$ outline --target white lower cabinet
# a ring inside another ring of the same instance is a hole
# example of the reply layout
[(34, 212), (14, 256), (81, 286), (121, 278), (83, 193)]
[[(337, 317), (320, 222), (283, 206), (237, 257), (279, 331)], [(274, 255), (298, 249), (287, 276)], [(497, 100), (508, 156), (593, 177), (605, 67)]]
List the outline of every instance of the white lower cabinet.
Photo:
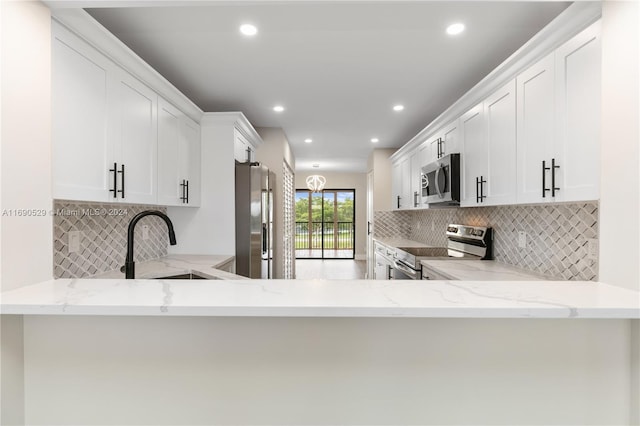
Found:
[(176, 108), (161, 98), (159, 103), (158, 136), (158, 203), (162, 205), (181, 206), (198, 206), (200, 201), (200, 130), (199, 125), (189, 119)]

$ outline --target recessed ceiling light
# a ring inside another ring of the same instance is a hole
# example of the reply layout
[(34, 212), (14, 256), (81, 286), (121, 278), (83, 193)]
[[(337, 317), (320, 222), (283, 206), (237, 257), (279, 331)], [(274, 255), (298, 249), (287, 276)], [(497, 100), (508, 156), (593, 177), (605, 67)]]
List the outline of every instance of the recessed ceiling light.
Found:
[(284, 107), (280, 105), (276, 105), (278, 106), (274, 106), (273, 109), (276, 112), (282, 112), (284, 111)]
[(372, 138), (371, 141), (372, 143), (376, 143), (380, 141), (379, 140), (378, 138)]
[(252, 36), (256, 35), (258, 31), (256, 26), (249, 24), (244, 24), (240, 26), (240, 32), (243, 34), (247, 36)]
[(446, 30), (447, 34), (452, 35), (456, 35), (462, 33), (465, 29), (465, 25), (461, 23), (456, 23), (449, 25)]
[(312, 139), (308, 138), (303, 141), (306, 143), (312, 143)]
[(321, 166), (317, 163), (315, 163), (311, 165), (313, 166), (311, 167), (315, 168), (319, 168)]
[(404, 110), (404, 106), (402, 105), (395, 105), (393, 108), (394, 111), (400, 111)]

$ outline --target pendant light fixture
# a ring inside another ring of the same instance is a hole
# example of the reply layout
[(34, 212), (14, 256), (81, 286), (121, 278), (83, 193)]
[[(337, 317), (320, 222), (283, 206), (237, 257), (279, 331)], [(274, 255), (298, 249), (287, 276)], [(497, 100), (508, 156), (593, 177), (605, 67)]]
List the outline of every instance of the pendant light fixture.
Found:
[(322, 191), (325, 186), (326, 182), (326, 180), (324, 176), (318, 175), (311, 175), (306, 178), (306, 181), (307, 187), (310, 191), (314, 192), (318, 192)]

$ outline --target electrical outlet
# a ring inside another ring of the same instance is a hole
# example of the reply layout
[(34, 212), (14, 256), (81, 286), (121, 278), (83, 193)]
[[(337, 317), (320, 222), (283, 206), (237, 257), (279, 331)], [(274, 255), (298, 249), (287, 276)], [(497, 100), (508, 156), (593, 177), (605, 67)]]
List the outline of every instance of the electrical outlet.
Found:
[(72, 253), (79, 252), (80, 250), (81, 232), (79, 231), (69, 231), (68, 234), (68, 253)]
[(596, 239), (587, 239), (587, 258), (590, 259), (595, 260), (598, 258), (599, 252), (599, 247), (598, 240)]
[(526, 249), (527, 247), (527, 233), (523, 231), (519, 231), (518, 234), (518, 247), (521, 248)]
[(142, 228), (142, 238), (143, 240), (147, 240), (150, 238), (149, 235), (149, 226), (147, 225), (143, 225)]

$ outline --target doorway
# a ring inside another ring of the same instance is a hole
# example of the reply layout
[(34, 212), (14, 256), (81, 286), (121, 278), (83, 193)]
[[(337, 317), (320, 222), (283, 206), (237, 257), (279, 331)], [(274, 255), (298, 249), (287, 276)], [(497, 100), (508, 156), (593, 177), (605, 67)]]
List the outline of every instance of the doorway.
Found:
[(295, 237), (296, 259), (354, 259), (355, 251), (355, 189), (329, 189), (319, 192), (314, 192), (307, 190), (296, 190), (295, 210), (296, 216), (296, 232)]

